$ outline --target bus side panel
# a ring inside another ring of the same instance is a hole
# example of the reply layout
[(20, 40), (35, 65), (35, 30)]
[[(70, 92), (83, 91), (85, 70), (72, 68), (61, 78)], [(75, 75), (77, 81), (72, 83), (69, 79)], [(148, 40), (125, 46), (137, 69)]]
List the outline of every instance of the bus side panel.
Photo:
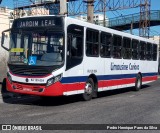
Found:
[(121, 82), (120, 77), (116, 75), (120, 75), (122, 74), (121, 70), (113, 70), (113, 67), (111, 67), (115, 64), (121, 64), (122, 60), (121, 62), (121, 59), (105, 58), (103, 59), (105, 63), (105, 67), (103, 68), (105, 68), (104, 72), (106, 73), (104, 73), (106, 77), (103, 79), (105, 79), (104, 82), (103, 90), (108, 90), (115, 89), (119, 88), (117, 87), (122, 85)]
[(141, 61), (140, 64), (140, 70), (142, 74), (142, 84), (144, 84), (149, 83), (158, 79), (158, 74), (157, 76), (158, 72), (158, 62), (156, 61)]

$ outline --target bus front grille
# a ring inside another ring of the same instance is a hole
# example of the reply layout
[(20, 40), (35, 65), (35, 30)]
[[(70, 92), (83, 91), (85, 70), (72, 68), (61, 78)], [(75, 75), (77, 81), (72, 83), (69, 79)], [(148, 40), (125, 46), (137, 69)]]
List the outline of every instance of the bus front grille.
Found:
[(44, 66), (38, 67), (40, 66), (36, 67), (38, 66), (29, 66), (25, 65), (27, 66), (23, 65), (8, 65), (10, 70), (13, 74), (25, 76), (43, 76), (47, 75), (51, 73), (53, 69), (53, 67)]

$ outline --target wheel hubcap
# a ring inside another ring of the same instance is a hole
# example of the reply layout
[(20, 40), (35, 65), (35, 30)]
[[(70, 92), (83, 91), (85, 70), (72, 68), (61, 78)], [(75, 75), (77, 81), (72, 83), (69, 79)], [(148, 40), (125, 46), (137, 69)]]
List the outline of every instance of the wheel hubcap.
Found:
[(92, 85), (90, 83), (86, 83), (85, 90), (85, 91), (87, 94), (91, 94), (92, 92)]
[(140, 88), (140, 87), (141, 82), (139, 78), (137, 82), (137, 87)]

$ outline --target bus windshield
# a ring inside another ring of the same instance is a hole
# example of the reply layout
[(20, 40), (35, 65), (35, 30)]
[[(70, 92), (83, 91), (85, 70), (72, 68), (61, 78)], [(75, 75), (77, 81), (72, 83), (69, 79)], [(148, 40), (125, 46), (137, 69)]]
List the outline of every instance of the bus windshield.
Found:
[(22, 32), (11, 32), (10, 39), (11, 40), (10, 43), (11, 48), (9, 58), (9, 64), (15, 64), (28, 65), (43, 66), (47, 66), (62, 65), (64, 57), (64, 36), (62, 32), (41, 31), (39, 31), (25, 32), (21, 31)]

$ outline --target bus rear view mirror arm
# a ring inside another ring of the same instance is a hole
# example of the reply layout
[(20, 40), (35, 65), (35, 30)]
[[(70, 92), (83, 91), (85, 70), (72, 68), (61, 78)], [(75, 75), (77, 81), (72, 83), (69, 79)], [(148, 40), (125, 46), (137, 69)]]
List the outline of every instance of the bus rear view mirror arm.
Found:
[(5, 36), (5, 32), (10, 31), (10, 29), (8, 30), (6, 30), (2, 32), (2, 34), (1, 45), (5, 50), (9, 51), (10, 49), (4, 46), (4, 42), (6, 34)]
[(5, 34), (3, 31), (2, 34), (1, 45), (3, 48)]

